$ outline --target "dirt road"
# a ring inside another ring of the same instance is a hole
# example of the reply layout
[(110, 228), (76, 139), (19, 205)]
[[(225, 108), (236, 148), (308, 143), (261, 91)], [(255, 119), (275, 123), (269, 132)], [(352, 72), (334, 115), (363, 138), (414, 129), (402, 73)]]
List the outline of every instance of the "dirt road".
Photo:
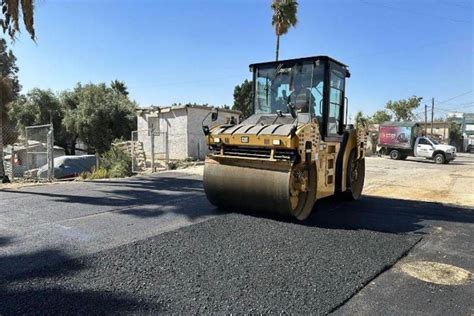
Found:
[(409, 158), (405, 161), (395, 161), (387, 158), (371, 157), (367, 158), (367, 172), (364, 190), (365, 195), (421, 201), (445, 203), (463, 206), (474, 207), (474, 155), (460, 153), (456, 160), (446, 165), (437, 165), (431, 161), (417, 158)]

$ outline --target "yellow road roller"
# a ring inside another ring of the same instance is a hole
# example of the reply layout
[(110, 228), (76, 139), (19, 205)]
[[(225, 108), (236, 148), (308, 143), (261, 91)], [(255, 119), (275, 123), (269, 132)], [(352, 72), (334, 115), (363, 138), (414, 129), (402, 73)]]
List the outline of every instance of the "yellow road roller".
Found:
[[(292, 216), (300, 220), (306, 219), (311, 213), (315, 203), (319, 199), (333, 195), (355, 200), (361, 196), (365, 174), (365, 145), (368, 133), (364, 127), (355, 128), (346, 121), (348, 100), (345, 96), (346, 78), (350, 77), (349, 67), (327, 55), (287, 60), (250, 64), (250, 70), (253, 74), (253, 114), (241, 123), (222, 124), (210, 127), (202, 125), (210, 151), (205, 160), (203, 182), (206, 196), (213, 205), (223, 209), (269, 212)], [(218, 118), (218, 113), (212, 113), (213, 122)]]

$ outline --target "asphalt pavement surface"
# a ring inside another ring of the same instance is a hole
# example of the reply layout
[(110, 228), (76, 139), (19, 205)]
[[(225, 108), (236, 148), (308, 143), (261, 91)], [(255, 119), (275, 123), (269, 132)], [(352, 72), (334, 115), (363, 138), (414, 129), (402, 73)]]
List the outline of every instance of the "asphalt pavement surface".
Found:
[(303, 313), (327, 313), (333, 310), (379, 273), (392, 265), (418, 241), (418, 237), (367, 231), (323, 229), (244, 215), (227, 214), (202, 223), (76, 260), (72, 260), (57, 267), (53, 266), (6, 278), (0, 292), (0, 313), (88, 313), (114, 311), (137, 311), (177, 313), (182, 314), (210, 312), (227, 313), (278, 313), (282, 312)]
[(12, 190), (0, 191), (0, 314), (147, 312), (182, 313), (230, 312), (255, 313), (297, 313), (380, 314), (385, 312), (414, 313), (424, 311), (450, 310), (460, 314), (472, 314), (472, 282), (456, 287), (431, 285), (403, 274), (396, 266), (407, 260), (430, 259), (460, 265), (472, 270), (472, 228), (474, 217), (471, 209), (432, 203), (366, 196), (357, 202), (341, 202), (333, 199), (321, 200), (309, 220), (302, 223), (283, 218), (263, 217), (258, 214), (218, 213), (205, 199), (200, 177), (171, 172), (147, 177), (113, 181), (58, 184)]
[(0, 254), (4, 259), (0, 261), (0, 276), (30, 270), (31, 268), (63, 261), (69, 258), (81, 256), (151, 237), (161, 233), (206, 220), (216, 213), (205, 197), (199, 176), (190, 176), (179, 173), (164, 173), (156, 176), (142, 177), (106, 181), (61, 183), (23, 188), (16, 190), (0, 190)]

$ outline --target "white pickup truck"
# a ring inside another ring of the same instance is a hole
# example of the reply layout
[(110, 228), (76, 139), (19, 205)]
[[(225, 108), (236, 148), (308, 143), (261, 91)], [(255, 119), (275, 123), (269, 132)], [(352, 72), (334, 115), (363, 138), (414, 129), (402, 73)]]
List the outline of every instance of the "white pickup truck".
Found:
[(441, 144), (434, 139), (427, 137), (418, 137), (415, 142), (415, 144), (413, 152), (413, 156), (417, 157), (421, 157), (429, 159), (433, 159), (437, 164), (448, 163), (456, 158), (456, 147), (449, 145)]
[(453, 146), (441, 144), (435, 139), (424, 136), (420, 136), (421, 130), (418, 123), (410, 122), (390, 122), (379, 125), (379, 152), (383, 154), (388, 154), (391, 159), (400, 160), (404, 160), (409, 156), (420, 157), (433, 160), (438, 164), (448, 163), (456, 158), (456, 148)]

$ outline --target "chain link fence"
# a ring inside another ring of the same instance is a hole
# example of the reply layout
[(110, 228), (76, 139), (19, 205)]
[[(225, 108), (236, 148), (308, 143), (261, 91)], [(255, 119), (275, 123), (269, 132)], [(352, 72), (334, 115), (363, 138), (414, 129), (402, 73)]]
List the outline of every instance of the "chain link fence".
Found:
[(54, 147), (54, 139), (53, 126), (50, 124), (36, 126), (29, 126), (23, 129), (10, 125), (2, 126), (2, 140), (3, 146), (0, 154), (1, 162), (6, 175), (12, 181), (23, 181), (27, 180), (36, 181), (52, 181), (54, 177), (54, 156), (64, 154), (64, 151)]
[(158, 169), (166, 169), (169, 162), (169, 141), (167, 132), (160, 132), (159, 130), (149, 129), (133, 131), (131, 135), (130, 150), (132, 161), (132, 171), (136, 173), (149, 171), (154, 172)]

